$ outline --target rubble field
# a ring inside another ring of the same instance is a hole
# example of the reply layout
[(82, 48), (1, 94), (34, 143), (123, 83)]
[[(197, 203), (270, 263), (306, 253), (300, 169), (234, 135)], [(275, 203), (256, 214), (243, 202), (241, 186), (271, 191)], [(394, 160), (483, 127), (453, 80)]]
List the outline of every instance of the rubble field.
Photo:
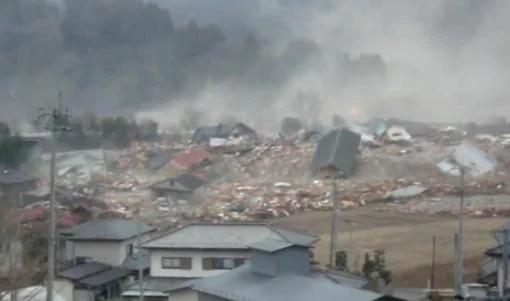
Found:
[[(237, 139), (211, 140), (211, 145), (182, 143), (165, 140), (153, 143), (135, 143), (128, 149), (112, 151), (92, 150), (59, 153), (57, 157), (58, 190), (82, 201), (74, 203), (71, 199), (61, 209), (65, 211), (80, 205), (97, 215), (99, 211), (105, 216), (132, 216), (134, 212), (140, 212), (140, 218), (160, 228), (166, 228), (193, 221), (241, 221), (268, 220), (311, 211), (330, 211), (332, 207), (332, 180), (311, 174), (311, 166), (318, 138), (303, 130), (290, 138), (260, 136), (257, 141)], [(409, 134), (404, 126), (390, 127), (384, 131), (358, 127), (354, 129), (361, 137), (354, 173), (347, 178), (335, 180), (338, 193), (335, 201), (341, 210), (351, 210), (371, 204), (379, 204), (377, 212), (393, 211), (401, 214), (456, 215), (460, 211), (455, 201), (461, 194), (459, 163), (466, 167), (464, 193), (467, 198), (465, 213), (470, 216), (485, 217), (506, 216), (510, 210), (510, 202), (505, 202), (505, 196), (510, 194), (509, 180), (510, 156), (509, 135), (493, 136), (485, 134), (470, 137), (453, 126)], [(150, 187), (166, 179), (171, 183), (175, 177), (184, 173), (200, 178), (206, 185), (189, 192), (188, 197), (155, 197)], [(47, 173), (47, 164), (38, 168), (42, 179)], [(48, 181), (43, 180), (41, 190), (47, 190)]]

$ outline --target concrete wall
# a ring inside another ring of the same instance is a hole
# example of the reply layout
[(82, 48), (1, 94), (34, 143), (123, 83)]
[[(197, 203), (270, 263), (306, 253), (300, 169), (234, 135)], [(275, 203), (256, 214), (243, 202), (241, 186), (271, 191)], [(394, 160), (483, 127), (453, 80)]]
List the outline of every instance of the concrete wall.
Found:
[[(230, 270), (203, 270), (202, 263), (202, 259), (205, 257), (228, 258), (249, 258), (250, 254), (248, 250), (244, 251), (196, 251), (192, 250), (184, 251), (158, 250), (151, 250), (150, 255), (150, 275), (153, 277), (171, 277), (194, 278), (198, 278), (219, 275)], [(161, 265), (162, 257), (192, 257), (192, 270), (174, 269), (163, 269)]]

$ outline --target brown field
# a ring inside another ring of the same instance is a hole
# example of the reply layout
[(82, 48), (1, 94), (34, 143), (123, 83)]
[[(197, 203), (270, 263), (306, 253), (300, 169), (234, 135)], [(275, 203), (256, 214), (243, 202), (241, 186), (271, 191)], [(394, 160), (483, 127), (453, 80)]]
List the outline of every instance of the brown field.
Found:
[[(458, 221), (455, 217), (401, 214), (387, 211), (377, 211), (377, 204), (342, 212), (341, 232), (339, 240), (339, 248), (347, 250), (349, 254), (351, 266), (357, 266), (359, 270), (363, 262), (364, 253), (376, 249), (385, 250), (387, 267), (392, 271), (395, 285), (406, 287), (422, 287), (426, 285), (430, 275), (430, 268), (432, 252), (432, 238), (436, 235), (436, 258), (437, 268), (436, 272), (437, 286), (444, 287), (450, 287), (453, 279), (452, 272), (454, 252), (453, 247), (453, 236), (458, 228)], [(474, 218), (466, 217), (465, 222), (465, 280), (474, 280), (484, 251), (493, 244), (492, 231), (500, 227), (507, 219), (501, 217), (487, 218)], [(315, 258), (323, 264), (328, 264), (330, 218), (331, 212), (307, 212), (274, 221), (282, 225), (304, 230), (320, 236), (320, 240), (315, 249)], [(346, 220), (352, 221), (352, 240), (350, 230)]]

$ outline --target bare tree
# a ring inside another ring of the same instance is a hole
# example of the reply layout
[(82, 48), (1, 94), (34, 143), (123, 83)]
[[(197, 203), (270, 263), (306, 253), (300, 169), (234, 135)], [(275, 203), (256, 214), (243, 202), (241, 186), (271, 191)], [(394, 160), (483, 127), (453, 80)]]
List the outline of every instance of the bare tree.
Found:
[[(16, 204), (9, 198), (3, 197), (3, 207), (0, 211), (0, 301), (9, 296), (11, 301), (17, 301), (17, 290), (34, 284), (34, 280), (37, 281), (35, 276), (40, 269), (31, 258), (24, 258), (22, 233), (23, 231), (22, 226), (16, 218), (17, 214)], [(26, 297), (21, 301), (30, 301)]]

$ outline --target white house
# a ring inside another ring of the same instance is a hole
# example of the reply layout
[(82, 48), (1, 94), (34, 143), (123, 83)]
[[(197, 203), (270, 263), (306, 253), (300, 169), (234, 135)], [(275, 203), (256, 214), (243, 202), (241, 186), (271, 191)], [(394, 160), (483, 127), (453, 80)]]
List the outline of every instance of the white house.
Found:
[[(312, 246), (319, 238), (292, 230), (285, 229), (266, 223), (193, 223), (142, 244), (142, 248), (149, 250), (150, 264), (150, 279), (146, 280), (145, 287), (146, 293), (160, 296), (164, 296), (163, 292), (170, 287), (182, 284), (187, 280), (219, 275), (238, 267), (250, 260), (251, 253), (249, 246), (257, 242), (268, 239), (275, 239), (306, 247)], [(123, 296), (135, 298), (138, 294), (139, 287), (133, 287), (130, 291), (124, 292)]]
[(96, 262), (106, 264), (113, 266), (120, 266), (125, 262), (128, 257), (136, 252), (137, 238), (139, 231), (142, 236), (142, 241), (147, 241), (155, 229), (149, 226), (131, 220), (117, 219), (102, 219), (92, 220), (86, 223), (79, 225), (68, 230), (63, 234), (63, 238), (66, 239), (66, 259), (76, 264), (80, 264), (88, 262)]

